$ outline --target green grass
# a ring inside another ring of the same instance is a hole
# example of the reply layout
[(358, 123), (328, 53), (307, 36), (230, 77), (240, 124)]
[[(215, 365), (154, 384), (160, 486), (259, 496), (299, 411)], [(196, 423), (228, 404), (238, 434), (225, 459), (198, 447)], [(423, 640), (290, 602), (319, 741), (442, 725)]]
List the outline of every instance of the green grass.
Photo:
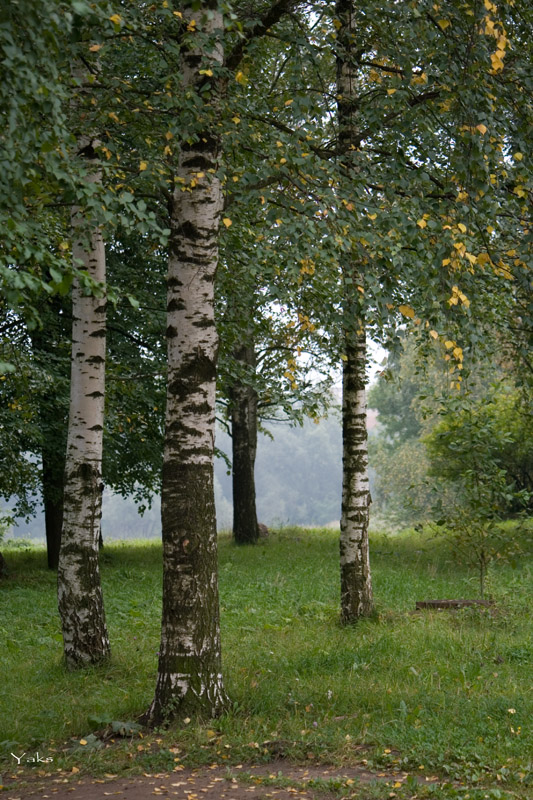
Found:
[(236, 548), (225, 534), (220, 537), (220, 579), (224, 673), (234, 708), (220, 720), (192, 723), (140, 739), (124, 739), (100, 751), (78, 743), (107, 720), (132, 720), (148, 707), (155, 685), (160, 618), (161, 546), (144, 542), (106, 546), (102, 556), (104, 594), (113, 652), (110, 664), (69, 674), (61, 663), (62, 646), (55, 596), (55, 576), (46, 570), (44, 550), (4, 551), (12, 572), (0, 586), (0, 627), (4, 643), (0, 656), (0, 737), (7, 767), (14, 767), (10, 753), (37, 750), (53, 756), (55, 765), (115, 773), (127, 767), (141, 771), (172, 768), (178, 757), (191, 764), (267, 760), (273, 751), (301, 760), (312, 758), (344, 765), (365, 758), (371, 768), (399, 767), (420, 774), (438, 773), (474, 786), (480, 781), (514, 789), (515, 796), (526, 797), (532, 777), (533, 641), (531, 622), (532, 557), (530, 552), (515, 569), (501, 564), (491, 570), (487, 588), (496, 601), (496, 612), (469, 608), (458, 612), (413, 612), (416, 599), (476, 597), (477, 577), (454, 562), (447, 545), (412, 532), (395, 537), (374, 536), (371, 543), (376, 615), (344, 630), (338, 623), (338, 534), (329, 530), (282, 529), (254, 548)]

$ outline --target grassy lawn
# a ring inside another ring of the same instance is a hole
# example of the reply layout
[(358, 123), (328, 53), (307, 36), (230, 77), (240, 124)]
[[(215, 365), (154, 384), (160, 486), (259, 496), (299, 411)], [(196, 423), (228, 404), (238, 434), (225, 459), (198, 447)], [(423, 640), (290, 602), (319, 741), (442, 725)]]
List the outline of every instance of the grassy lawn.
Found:
[[(139, 771), (172, 769), (177, 764), (243, 763), (284, 755), (296, 760), (343, 764), (362, 762), (378, 771), (396, 766), (416, 775), (437, 774), (457, 783), (442, 797), (466, 796), (459, 783), (466, 784), (470, 797), (532, 796), (533, 644), (531, 620), (532, 558), (530, 551), (515, 568), (501, 564), (490, 571), (487, 589), (496, 602), (496, 611), (472, 608), (454, 612), (413, 612), (416, 600), (476, 597), (477, 577), (454, 562), (448, 545), (412, 532), (395, 537), (373, 536), (371, 546), (376, 615), (347, 630), (338, 625), (338, 535), (332, 531), (285, 528), (253, 548), (236, 548), (227, 535), (220, 536), (220, 581), (224, 670), (233, 708), (220, 720), (186, 724), (142, 738), (120, 739), (110, 747), (97, 749), (89, 735), (111, 721), (133, 720), (149, 705), (155, 685), (160, 617), (161, 545), (143, 542), (107, 545), (102, 555), (104, 594), (114, 658), (107, 666), (67, 674), (61, 663), (62, 646), (55, 596), (55, 576), (46, 570), (44, 550), (4, 550), (11, 575), (0, 584), (0, 627), (4, 644), (0, 652), (0, 755), (4, 769), (13, 769), (13, 753), (36, 751), (53, 756), (56, 766), (116, 773), (128, 767)], [(485, 791), (470, 787), (495, 786)]]

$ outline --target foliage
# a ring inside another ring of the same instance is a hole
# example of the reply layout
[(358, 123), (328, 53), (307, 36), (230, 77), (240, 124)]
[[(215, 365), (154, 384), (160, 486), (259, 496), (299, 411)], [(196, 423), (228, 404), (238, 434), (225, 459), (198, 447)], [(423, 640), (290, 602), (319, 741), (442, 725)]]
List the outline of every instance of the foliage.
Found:
[[(434, 510), (435, 515), (454, 537), (458, 555), (477, 567), (482, 597), (488, 567), (494, 559), (511, 558), (514, 564), (520, 552), (516, 541), (501, 530), (501, 522), (511, 514), (531, 509), (533, 500), (531, 477), (531, 466), (533, 462), (533, 432), (531, 411), (520, 406), (520, 395), (501, 382), (481, 398), (464, 395), (451, 402), (440, 412), (441, 420), (425, 439), (430, 461), (430, 475), (436, 478), (437, 499)], [(440, 489), (442, 482), (447, 490), (444, 502)]]
[(464, 782), (473, 787), (490, 780), (523, 796), (530, 777), (532, 695), (529, 691), (533, 646), (528, 618), (532, 552), (524, 538), (524, 554), (515, 570), (500, 562), (490, 570), (491, 591), (497, 602), (497, 614), (469, 608), (456, 613), (412, 612), (416, 600), (437, 596), (468, 597), (475, 593), (468, 569), (455, 563), (447, 543), (411, 532), (396, 537), (372, 536), (377, 616), (348, 631), (338, 628), (337, 532), (288, 529), (273, 533), (252, 552), (235, 547), (227, 535), (220, 538), (221, 612), (227, 678), (235, 706), (219, 720), (199, 721), (141, 738), (118, 740), (90, 753), (79, 746), (79, 740), (102, 727), (100, 720), (134, 720), (151, 697), (159, 640), (161, 556), (160, 544), (108, 545), (101, 556), (107, 617), (114, 643), (113, 663), (68, 674), (61, 665), (61, 643), (55, 605), (54, 577), (46, 571), (43, 551), (6, 552), (12, 569), (0, 597), (5, 639), (0, 659), (4, 678), (2, 704), (6, 714), (2, 738), (12, 743), (5, 755), (34, 748), (55, 758), (51, 768), (88, 770), (97, 775), (109, 772), (159, 772), (168, 768), (168, 748), (180, 748), (173, 756), (190, 765), (265, 761), (272, 757), (263, 742), (276, 742), (286, 756), (306, 761), (309, 752), (318, 760), (343, 764), (363, 756), (377, 772), (392, 768)]
[(431, 516), (432, 495), (427, 483), (428, 458), (421, 437), (433, 423), (424, 414), (422, 396), (427, 400), (427, 393), (448, 384), (447, 369), (439, 364), (436, 350), (434, 345), (424, 353), (425, 359), (421, 360), (417, 338), (402, 330), (398, 336), (402, 349), (389, 353), (385, 364), (368, 394), (368, 406), (378, 411), (378, 428), (369, 441), (370, 464), (376, 473), (373, 501), (378, 514), (395, 527), (421, 523)]

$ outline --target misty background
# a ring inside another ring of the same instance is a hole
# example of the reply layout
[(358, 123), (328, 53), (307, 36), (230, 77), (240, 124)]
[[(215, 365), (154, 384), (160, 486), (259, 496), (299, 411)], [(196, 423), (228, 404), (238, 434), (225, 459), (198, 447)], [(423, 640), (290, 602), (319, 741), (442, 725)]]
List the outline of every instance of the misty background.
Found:
[[(276, 423), (266, 426), (266, 433), (259, 432), (256, 471), (257, 508), (259, 521), (270, 527), (287, 525), (318, 526), (337, 525), (340, 517), (342, 470), (342, 433), (339, 410), (332, 409), (328, 417), (317, 422), (307, 419), (302, 426), (293, 427), (285, 423)], [(103, 498), (102, 534), (104, 539), (158, 538), (161, 534), (159, 497), (154, 497), (151, 507), (141, 516), (133, 499), (122, 497), (106, 489)], [(227, 465), (222, 457), (215, 460), (215, 495), (219, 530), (232, 529), (232, 482)], [(7, 534), (7, 538), (16, 538), (44, 540), (44, 514), (40, 512), (29, 522), (20, 519)], [(216, 446), (231, 459), (231, 440), (228, 434), (218, 427)], [(369, 409), (368, 427), (371, 436), (376, 426), (376, 413)], [(371, 491), (374, 477), (371, 473)]]

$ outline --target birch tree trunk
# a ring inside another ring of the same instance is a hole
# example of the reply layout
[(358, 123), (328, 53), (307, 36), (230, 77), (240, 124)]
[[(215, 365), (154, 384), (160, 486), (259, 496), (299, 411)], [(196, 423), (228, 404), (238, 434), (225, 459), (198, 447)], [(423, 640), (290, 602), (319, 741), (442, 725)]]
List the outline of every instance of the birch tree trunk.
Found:
[[(236, 544), (255, 544), (259, 537), (259, 532), (256, 505), (255, 474), (255, 463), (257, 447), (257, 415), (258, 399), (256, 389), (242, 381), (236, 379), (230, 390), (232, 435), (233, 521), (233, 533)], [(254, 345), (251, 339), (235, 351), (235, 359), (254, 369), (256, 365)]]
[(220, 138), (217, 128), (217, 79), (204, 74), (217, 69), (222, 63), (222, 15), (215, 4), (193, 12), (189, 7), (184, 12), (184, 23), (189, 25), (194, 18), (196, 29), (211, 42), (201, 49), (182, 49), (183, 91), (203, 100), (198, 112), (207, 123), (205, 130), (197, 132), (190, 142), (182, 144), (171, 210), (171, 249), (168, 266), (167, 291), (167, 332), (168, 374), (165, 440), (162, 485), (163, 581), (163, 617), (157, 683), (153, 702), (144, 719), (147, 723), (156, 724), (165, 719), (199, 712), (214, 716), (221, 712), (227, 701), (221, 672), (216, 531), (213, 474), (215, 421), (215, 387), (218, 340), (214, 316), (214, 282), (218, 259), (218, 234), (223, 201), (221, 184), (216, 172), (219, 166)]
[[(366, 382), (366, 341), (362, 303), (358, 298), (357, 286), (363, 287), (364, 276), (357, 262), (357, 254), (353, 250), (342, 264), (345, 290), (345, 359), (343, 363), (343, 478), (340, 547), (341, 593), (341, 621), (347, 625), (371, 613), (373, 604), (368, 541), (368, 531), (370, 496), (369, 492), (365, 386)], [(336, 16), (339, 21), (337, 59), (337, 78), (339, 145), (345, 154), (343, 164), (348, 175), (356, 169), (353, 159), (356, 152), (357, 120), (357, 93), (355, 56), (356, 34), (352, 0), (337, 0)]]
[[(101, 475), (105, 387), (106, 296), (85, 295), (75, 279), (72, 297), (72, 354), (70, 400), (64, 492), (63, 526), (58, 573), (58, 603), (63, 633), (65, 659), (69, 669), (100, 662), (109, 656), (110, 648), (105, 619), (98, 561), (98, 546), (100, 530), (102, 491)], [(85, 242), (86, 234), (82, 211), (75, 207), (71, 215), (74, 236), (73, 257), (94, 280), (103, 285), (106, 279), (105, 248), (100, 229), (94, 228), (90, 234), (90, 245)], [(94, 144), (89, 138), (79, 137), (78, 150), (89, 158), (94, 157)], [(88, 180), (100, 181), (100, 174), (96, 171)]]

